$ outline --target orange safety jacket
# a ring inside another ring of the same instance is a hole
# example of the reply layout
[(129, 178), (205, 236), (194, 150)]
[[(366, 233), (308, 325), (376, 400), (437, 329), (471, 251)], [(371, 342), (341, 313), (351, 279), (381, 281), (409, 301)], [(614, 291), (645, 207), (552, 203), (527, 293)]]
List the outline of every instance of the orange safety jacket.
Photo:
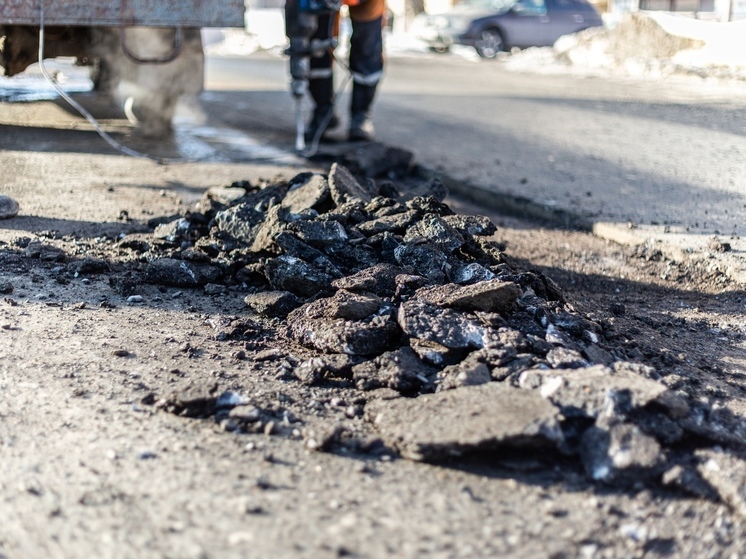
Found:
[(342, 0), (343, 4), (349, 7), (350, 18), (354, 21), (367, 22), (383, 17), (385, 13), (386, 4), (386, 0)]

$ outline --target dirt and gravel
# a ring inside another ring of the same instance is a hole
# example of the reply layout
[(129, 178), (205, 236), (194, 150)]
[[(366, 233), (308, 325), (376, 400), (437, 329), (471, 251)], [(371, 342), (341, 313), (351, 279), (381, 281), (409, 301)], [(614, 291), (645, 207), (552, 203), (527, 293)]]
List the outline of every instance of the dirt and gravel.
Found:
[[(742, 555), (744, 500), (744, 338), (742, 289), (710, 265), (718, 258), (673, 261), (651, 246), (623, 247), (577, 232), (488, 213), (489, 221), (463, 217), (486, 212), (444, 195), (438, 183), (417, 184), (352, 177), (342, 167), (270, 168), (192, 164), (170, 167), (91, 154), (18, 152), (7, 157), (6, 171), (25, 168), (25, 184), (16, 180), (6, 193), (21, 204), (18, 216), (0, 222), (0, 457), (0, 557), (725, 557)], [(34, 172), (53, 167), (59, 171), (59, 183)]]

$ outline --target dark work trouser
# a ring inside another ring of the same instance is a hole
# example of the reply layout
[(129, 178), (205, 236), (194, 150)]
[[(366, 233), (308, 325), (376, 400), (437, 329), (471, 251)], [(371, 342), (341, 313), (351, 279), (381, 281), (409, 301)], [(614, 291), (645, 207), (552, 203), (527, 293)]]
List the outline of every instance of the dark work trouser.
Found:
[[(351, 113), (368, 113), (375, 95), (377, 85), (383, 74), (383, 56), (382, 17), (369, 21), (357, 21), (351, 16), (352, 30), (350, 42), (349, 65), (353, 81), (353, 89), (351, 107)], [(310, 59), (310, 70), (309, 90), (317, 108), (331, 106), (334, 93), (332, 59), (331, 53), (327, 52), (321, 57)], [(319, 15), (318, 26), (313, 38), (324, 40), (328, 38), (332, 30), (333, 21), (329, 15)]]

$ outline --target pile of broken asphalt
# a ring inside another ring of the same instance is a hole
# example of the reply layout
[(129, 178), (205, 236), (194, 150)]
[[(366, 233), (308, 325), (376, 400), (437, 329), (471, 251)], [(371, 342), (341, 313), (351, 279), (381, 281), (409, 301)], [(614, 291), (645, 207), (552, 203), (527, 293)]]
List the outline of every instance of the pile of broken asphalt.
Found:
[[(328, 391), (345, 409), (346, 422), (334, 421), (323, 430), (304, 429), (304, 418), (285, 409), (265, 407), (250, 395), (220, 387), (214, 380), (192, 381), (168, 393), (148, 395), (142, 403), (187, 417), (215, 420), (227, 431), (302, 438), (309, 449), (367, 455), (393, 454), (414, 460), (452, 463), (475, 456), (488, 460), (526, 456), (550, 469), (558, 462), (576, 464), (593, 482), (623, 486), (660, 483), (700, 496), (723, 499), (746, 510), (737, 485), (717, 464), (737, 460), (746, 442), (746, 426), (739, 418), (667, 387), (653, 368), (630, 361), (625, 349), (614, 342), (613, 326), (578, 314), (549, 277), (517, 266), (494, 237), (496, 226), (486, 217), (455, 214), (445, 202), (446, 191), (437, 179), (404, 186), (392, 180), (375, 181), (354, 176), (348, 169), (335, 163), (328, 174), (305, 172), (288, 181), (253, 184), (245, 181), (208, 191), (193, 211), (160, 222), (150, 235), (127, 235), (116, 244), (131, 257), (111, 275), (112, 288), (127, 297), (142, 283), (198, 289), (214, 294), (230, 291), (245, 294), (245, 313), (211, 320), (218, 339), (242, 343), (234, 357), (248, 363), (246, 374), (263, 375)], [(77, 276), (108, 270), (109, 263), (88, 258), (69, 262), (67, 272)], [(53, 249), (35, 240), (24, 247), (28, 258), (62, 259)]]

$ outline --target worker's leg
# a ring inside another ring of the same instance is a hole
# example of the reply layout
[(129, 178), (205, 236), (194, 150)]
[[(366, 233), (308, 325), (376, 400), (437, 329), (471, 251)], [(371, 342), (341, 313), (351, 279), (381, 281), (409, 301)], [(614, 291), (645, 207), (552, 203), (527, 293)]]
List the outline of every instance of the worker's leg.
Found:
[[(382, 29), (384, 4), (383, 0), (369, 0), (363, 4), (350, 8), (350, 12), (353, 32), (350, 41), (350, 67), (353, 79), (353, 86), (350, 110), (350, 116), (349, 139), (354, 140), (373, 140), (374, 130), (371, 115), (371, 110), (377, 87), (383, 72), (383, 50)], [(371, 15), (376, 15), (380, 10), (381, 14), (370, 20), (360, 20)]]
[[(334, 96), (334, 87), (332, 61), (331, 52), (327, 52), (321, 57), (311, 57), (310, 62), (309, 91), (314, 104), (314, 109), (312, 118), (306, 129), (306, 141), (313, 141), (322, 137), (326, 130), (335, 128), (339, 123), (338, 117), (334, 112), (333, 102)], [(318, 16), (318, 27), (312, 39), (325, 40), (329, 38), (330, 30), (331, 15), (322, 14)]]

